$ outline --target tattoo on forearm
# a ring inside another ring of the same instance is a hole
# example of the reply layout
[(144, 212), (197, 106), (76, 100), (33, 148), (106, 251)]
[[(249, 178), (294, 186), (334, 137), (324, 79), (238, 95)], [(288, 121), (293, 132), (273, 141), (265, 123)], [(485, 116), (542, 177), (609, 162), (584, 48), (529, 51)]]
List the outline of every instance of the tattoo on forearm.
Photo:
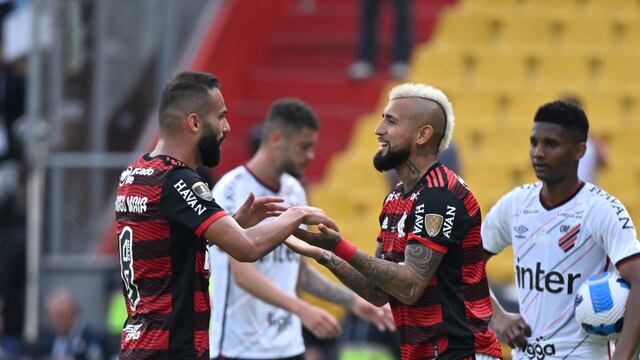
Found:
[(373, 282), (377, 287), (402, 301), (414, 300), (421, 295), (437, 268), (443, 256), (443, 255), (421, 244), (412, 244), (407, 246), (405, 253), (405, 260), (404, 265), (370, 257), (360, 253), (354, 257), (351, 263), (353, 267)]
[(366, 269), (366, 274), (378, 280), (383, 282), (387, 282), (396, 279), (398, 275), (399, 271), (399, 266), (396, 264), (391, 262), (380, 260), (382, 261), (370, 261), (365, 257), (360, 256), (355, 256), (352, 261), (353, 264), (356, 269)]
[(302, 289), (318, 297), (341, 305), (350, 308), (355, 303), (355, 295), (351, 292), (326, 278), (313, 268), (307, 263), (303, 261), (301, 264), (301, 269), (298, 281), (298, 286)]
[(322, 265), (326, 267), (342, 282), (363, 298), (373, 303), (382, 304), (388, 301), (387, 295), (372, 282), (367, 278), (356, 270), (346, 262), (339, 258), (329, 251), (324, 251), (323, 256), (317, 261)]

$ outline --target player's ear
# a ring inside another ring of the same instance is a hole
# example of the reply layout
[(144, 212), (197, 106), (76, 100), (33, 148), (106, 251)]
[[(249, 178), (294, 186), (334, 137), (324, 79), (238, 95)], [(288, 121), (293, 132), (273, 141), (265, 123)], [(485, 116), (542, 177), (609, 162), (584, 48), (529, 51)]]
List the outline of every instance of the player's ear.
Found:
[(418, 129), (416, 133), (416, 141), (417, 145), (422, 145), (426, 144), (430, 140), (433, 135), (434, 130), (431, 124), (426, 124), (418, 128)]
[(574, 161), (578, 161), (585, 155), (586, 151), (586, 142), (579, 142), (575, 148), (574, 153)]
[(186, 118), (187, 122), (187, 126), (189, 130), (195, 133), (199, 132), (202, 125), (199, 116), (195, 113), (189, 113)]

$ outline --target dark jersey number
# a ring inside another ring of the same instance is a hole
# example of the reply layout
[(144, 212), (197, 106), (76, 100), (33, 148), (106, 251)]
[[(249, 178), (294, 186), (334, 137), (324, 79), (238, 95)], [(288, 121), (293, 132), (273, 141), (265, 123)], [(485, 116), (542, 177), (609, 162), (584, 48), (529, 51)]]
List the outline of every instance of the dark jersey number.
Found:
[(121, 275), (131, 309), (135, 310), (140, 298), (140, 294), (136, 284), (134, 282), (134, 272), (132, 251), (133, 235), (132, 229), (126, 225), (122, 231), (119, 237), (120, 265), (121, 265)]

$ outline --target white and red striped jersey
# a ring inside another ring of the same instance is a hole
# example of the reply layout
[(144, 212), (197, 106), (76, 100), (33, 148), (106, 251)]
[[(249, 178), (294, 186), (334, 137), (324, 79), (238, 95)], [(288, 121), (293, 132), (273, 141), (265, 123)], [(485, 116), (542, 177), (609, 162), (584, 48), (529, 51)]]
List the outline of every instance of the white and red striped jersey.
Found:
[(515, 280), (521, 317), (531, 326), (532, 332), (526, 351), (514, 353), (514, 359), (558, 359), (571, 358), (606, 359), (608, 355), (608, 343), (583, 333), (574, 317), (574, 297), (579, 287), (589, 276), (604, 270), (611, 271), (625, 262), (640, 257), (640, 248), (635, 229), (629, 214), (621, 202), (600, 188), (590, 183), (584, 183), (566, 200), (552, 207), (545, 204), (540, 195), (542, 183), (538, 182), (517, 187), (499, 200), (487, 215), (482, 227), (483, 247), (494, 255), (508, 246), (513, 246)]

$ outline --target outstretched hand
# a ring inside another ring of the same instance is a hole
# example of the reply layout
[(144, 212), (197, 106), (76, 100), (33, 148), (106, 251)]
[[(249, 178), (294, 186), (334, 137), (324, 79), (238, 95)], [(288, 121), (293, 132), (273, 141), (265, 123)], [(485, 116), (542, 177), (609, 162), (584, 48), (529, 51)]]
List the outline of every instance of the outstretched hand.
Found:
[(527, 345), (527, 337), (531, 336), (532, 332), (530, 327), (522, 318), (519, 314), (511, 313), (505, 313), (503, 318), (499, 320), (493, 321), (493, 327), (499, 337), (512, 348), (517, 348), (524, 349)]
[(390, 307), (388, 303), (381, 307), (374, 306), (360, 297), (357, 297), (351, 309), (354, 314), (360, 318), (373, 324), (379, 331), (383, 331), (387, 330), (391, 331), (395, 331), (396, 327)]
[(324, 250), (318, 247), (313, 246), (304, 241), (299, 239), (294, 236), (290, 236), (284, 243), (289, 249), (301, 255), (317, 260), (321, 258), (323, 254)]
[(324, 225), (329, 228), (339, 231), (338, 227), (334, 220), (327, 216), (322, 209), (310, 206), (298, 206), (297, 208), (301, 209), (305, 214), (303, 221), (303, 224), (308, 225)]
[(284, 200), (280, 197), (268, 196), (260, 197), (256, 198), (254, 194), (250, 193), (246, 200), (235, 215), (234, 218), (239, 225), (244, 228), (248, 228), (257, 224), (267, 217), (277, 216), (288, 209), (288, 207), (281, 204)]
[(317, 226), (320, 232), (313, 232), (302, 229), (298, 229), (294, 231), (293, 235), (309, 244), (323, 249), (330, 250), (334, 249), (336, 245), (341, 238), (341, 236), (337, 229), (334, 229), (324, 225), (325, 224), (321, 224)]

